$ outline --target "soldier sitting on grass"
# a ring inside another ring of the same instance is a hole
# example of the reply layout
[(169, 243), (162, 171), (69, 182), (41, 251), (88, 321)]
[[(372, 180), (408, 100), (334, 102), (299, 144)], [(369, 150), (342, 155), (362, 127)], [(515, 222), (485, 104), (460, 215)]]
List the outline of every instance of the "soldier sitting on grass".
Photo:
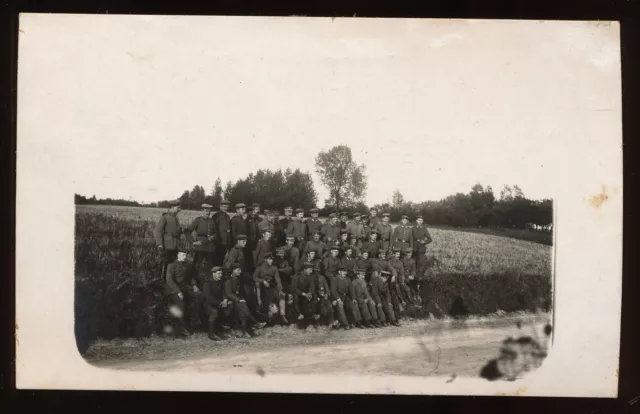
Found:
[(317, 326), (320, 315), (314, 312), (314, 286), (313, 273), (314, 265), (310, 262), (305, 262), (302, 270), (296, 273), (293, 278), (291, 287), (294, 295), (294, 305), (298, 314), (297, 321), (299, 327), (304, 329), (311, 323)]
[(235, 328), (240, 330), (240, 336), (246, 338), (256, 336), (254, 328), (258, 329), (264, 327), (265, 323), (259, 323), (251, 314), (248, 307), (244, 290), (241, 289), (242, 283), (240, 279), (242, 272), (241, 266), (236, 262), (230, 265), (231, 271), (231, 277), (226, 280), (225, 285), (225, 298), (233, 303)]
[(352, 282), (356, 299), (361, 315), (364, 320), (364, 327), (378, 327), (377, 319), (376, 306), (369, 292), (365, 278), (365, 271), (358, 269), (357, 272), (357, 276)]
[(376, 309), (378, 320), (386, 326), (390, 323), (395, 326), (400, 326), (397, 320), (391, 301), (391, 297), (390, 286), (388, 282), (390, 274), (389, 272), (384, 270), (382, 271), (374, 270), (371, 279), (371, 296), (376, 304)]
[(338, 276), (331, 280), (331, 288), (332, 304), (336, 311), (341, 327), (348, 330), (354, 327), (364, 328), (361, 322), (361, 316), (358, 308), (354, 290), (352, 283), (347, 277), (347, 270), (341, 266), (338, 269)]
[(419, 293), (420, 285), (417, 276), (416, 264), (415, 260), (412, 256), (413, 250), (409, 248), (406, 248), (402, 259), (405, 275), (404, 279), (408, 289), (406, 293), (409, 298), (410, 302), (414, 304), (416, 307), (420, 307), (421, 299)]
[(263, 310), (263, 314), (268, 314), (270, 304), (277, 304), (282, 322), (288, 324), (286, 316), (285, 294), (283, 291), (282, 285), (277, 269), (273, 264), (274, 259), (272, 253), (267, 253), (264, 258), (265, 260), (254, 272), (253, 278), (258, 296), (258, 303)]
[[(187, 255), (184, 250), (180, 250), (173, 262), (167, 266), (165, 290), (165, 294), (167, 298), (170, 312), (177, 321), (175, 328), (175, 334), (179, 337), (189, 336), (199, 323), (198, 319), (199, 309), (203, 301), (204, 297), (202, 293), (197, 286), (196, 279), (193, 274), (193, 270), (186, 260)], [(186, 319), (188, 327), (185, 326)]]
[(234, 303), (225, 298), (225, 283), (222, 279), (223, 275), (223, 268), (216, 266), (211, 269), (211, 273), (206, 279), (203, 287), (203, 291), (205, 298), (204, 308), (208, 319), (208, 337), (215, 342), (227, 337), (222, 331), (222, 324), (226, 323), (230, 323), (233, 316), (234, 307)]
[(371, 267), (371, 263), (369, 259), (369, 252), (367, 251), (363, 251), (361, 257), (357, 259), (356, 260), (356, 268), (365, 272), (365, 280), (368, 285), (370, 282), (371, 272), (372, 268)]
[(313, 317), (318, 319), (318, 320), (334, 327), (339, 326), (339, 322), (335, 320), (330, 296), (330, 288), (326, 278), (320, 271), (320, 267), (316, 265), (313, 269), (313, 298), (314, 312), (317, 316)]

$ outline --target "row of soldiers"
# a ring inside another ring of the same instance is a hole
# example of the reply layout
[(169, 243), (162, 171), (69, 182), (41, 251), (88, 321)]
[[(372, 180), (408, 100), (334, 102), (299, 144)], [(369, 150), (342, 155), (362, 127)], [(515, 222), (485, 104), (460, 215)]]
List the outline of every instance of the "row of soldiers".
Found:
[[(432, 239), (419, 216), (414, 227), (408, 226), (408, 217), (403, 216), (403, 223), (394, 230), (390, 226), (388, 213), (373, 221), (356, 213), (352, 222), (338, 222), (334, 212), (324, 224), (317, 217), (318, 209), (311, 209), (311, 218), (304, 220), (304, 211), (296, 210), (297, 218), (291, 218), (292, 208), (285, 209), (285, 218), (277, 221), (274, 214), (267, 211), (264, 219), (259, 217), (259, 206), (252, 206), (250, 216), (243, 204), (236, 204), (237, 215), (229, 220), (228, 230), (224, 225), (228, 202), (223, 200), (220, 211), (211, 217), (211, 206), (203, 204), (203, 215), (195, 219), (189, 227), (181, 231), (177, 217), (179, 206), (176, 200), (169, 211), (162, 216), (156, 228), (155, 237), (163, 256), (163, 268), (170, 305), (179, 310), (178, 335), (190, 332), (181, 321), (186, 320), (194, 327), (200, 315), (205, 313), (209, 326), (209, 337), (214, 340), (222, 338), (221, 326), (235, 325), (244, 335), (254, 335), (254, 329), (265, 324), (296, 322), (301, 325), (327, 323), (336, 328), (373, 327), (383, 324), (398, 324), (397, 317), (408, 303), (420, 304), (419, 290), (426, 263), (426, 246)], [(186, 252), (178, 253), (177, 240), (183, 231), (195, 252), (191, 265), (186, 263)], [(230, 249), (225, 242), (224, 234), (235, 243)], [(258, 241), (255, 237), (256, 233), (262, 234)], [(378, 218), (374, 210), (372, 219)]]

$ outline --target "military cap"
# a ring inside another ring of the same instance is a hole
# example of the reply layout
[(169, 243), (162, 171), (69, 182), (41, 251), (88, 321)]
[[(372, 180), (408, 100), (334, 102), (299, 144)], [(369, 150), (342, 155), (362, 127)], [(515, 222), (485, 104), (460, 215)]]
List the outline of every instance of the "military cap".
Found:
[(178, 199), (173, 199), (175, 200), (170, 200), (169, 203), (171, 206), (180, 205), (180, 200)]
[(233, 263), (232, 263), (230, 267), (231, 267), (232, 270), (236, 269), (241, 268), (241, 265), (239, 263), (235, 262)]
[(335, 218), (337, 216), (336, 213), (330, 213), (329, 216), (329, 218)]
[(252, 203), (252, 207), (259, 207), (259, 204), (257, 203)]
[(347, 212), (343, 212), (345, 211), (339, 213), (341, 214), (339, 214), (341, 217), (346, 216), (348, 216)]
[(240, 208), (244, 208), (247, 206), (243, 203), (237, 203), (235, 206), (236, 209)]
[(421, 215), (417, 215), (416, 217), (416, 221), (418, 219), (423, 219), (423, 216)]
[(337, 267), (337, 271), (347, 271), (347, 270), (344, 266), (340, 265)]
[(317, 254), (319, 252), (315, 249), (311, 249), (307, 250), (307, 252), (308, 253), (312, 252)]
[(389, 271), (383, 270), (380, 272), (381, 276), (388, 277), (391, 273)]
[(206, 209), (211, 209), (212, 207), (212, 205), (208, 204), (204, 203), (206, 204), (202, 204), (201, 207), (201, 208)]
[(247, 238), (247, 236), (243, 234), (239, 234), (237, 237), (237, 240), (246, 240)]
[(363, 269), (356, 269), (356, 273), (360, 274), (364, 274), (367, 272)]
[(254, 211), (254, 207), (247, 207), (247, 211), (250, 212)]
[(314, 268), (315, 265), (313, 263), (309, 262), (304, 262), (303, 267), (305, 268), (303, 269)]
[(265, 254), (264, 257), (265, 261), (267, 259), (273, 259), (273, 254), (270, 252), (269, 252)]
[(410, 248), (406, 248), (404, 252), (406, 253), (404, 254), (412, 254), (413, 252), (414, 251)]
[(334, 244), (330, 246), (330, 250), (340, 250), (340, 247), (336, 244)]
[(319, 209), (314, 207), (315, 208), (310, 209), (310, 213), (318, 213), (319, 211)]
[(322, 234), (320, 230), (314, 230), (312, 233), (312, 235), (320, 235)]
[(401, 252), (401, 249), (398, 247), (394, 247), (393, 250), (394, 254), (396, 252)]
[(378, 251), (379, 255), (381, 253), (385, 253), (385, 255), (387, 251), (384, 249), (379, 249)]
[(354, 234), (350, 234), (350, 239), (354, 240), (352, 239), (357, 239), (357, 236)]
[(361, 214), (356, 212), (356, 213), (353, 214), (353, 217), (359, 217), (363, 216)]
[(304, 209), (300, 208), (298, 208), (295, 210), (296, 214), (299, 213), (304, 213)]
[(401, 218), (403, 219), (407, 219), (408, 221), (409, 217), (409, 216), (406, 215), (402, 215)]
[(214, 266), (211, 270), (212, 272), (216, 272), (224, 270), (223, 269), (223, 268), (219, 266)]
[(295, 236), (292, 234), (287, 234), (286, 237), (286, 239), (295, 239)]
[(269, 228), (264, 228), (262, 231), (262, 233), (266, 233), (267, 232), (272, 233), (272, 230)]
[(345, 229), (340, 229), (340, 233), (342, 234), (347, 233), (347, 230)]
[(276, 248), (276, 252), (277, 254), (280, 253), (285, 253), (285, 250), (283, 246), (279, 247)]
[(390, 217), (390, 213), (386, 213), (386, 212), (381, 215), (384, 217)]
[(222, 199), (220, 203), (222, 205), (228, 205), (231, 203), (226, 199)]
[(286, 207), (284, 208), (285, 212), (287, 210), (293, 210), (293, 208), (289, 206), (290, 207)]

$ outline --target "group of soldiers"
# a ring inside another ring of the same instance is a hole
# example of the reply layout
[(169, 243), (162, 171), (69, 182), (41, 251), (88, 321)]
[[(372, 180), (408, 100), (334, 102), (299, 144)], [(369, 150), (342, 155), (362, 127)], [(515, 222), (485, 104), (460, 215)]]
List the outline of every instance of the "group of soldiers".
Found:
[[(415, 225), (410, 225), (408, 216), (402, 216), (402, 222), (394, 230), (389, 221), (391, 215), (371, 209), (369, 216), (354, 213), (350, 222), (346, 213), (331, 213), (325, 222), (320, 221), (318, 208), (309, 209), (310, 218), (305, 218), (305, 210), (286, 207), (282, 219), (277, 212), (267, 210), (261, 218), (259, 205), (247, 206), (241, 202), (235, 205), (236, 214), (232, 217), (228, 214), (229, 202), (222, 199), (219, 211), (212, 213), (212, 205), (202, 204), (203, 213), (187, 227), (182, 227), (178, 218), (180, 200), (173, 200), (168, 211), (162, 214), (153, 233), (162, 259), (162, 278), (166, 281), (165, 292), (171, 312), (176, 319), (175, 334), (186, 337), (206, 319), (209, 339), (216, 341), (228, 337), (227, 331), (233, 327), (244, 337), (255, 336), (255, 330), (268, 325), (297, 323), (302, 328), (327, 324), (337, 329), (372, 328), (392, 325), (399, 326), (399, 317), (408, 304), (420, 306), (420, 285), (427, 267), (426, 246), (433, 241), (420, 215), (415, 218)], [(182, 249), (180, 241), (184, 233), (188, 247)], [(192, 250), (194, 255), (189, 262), (186, 257)]]

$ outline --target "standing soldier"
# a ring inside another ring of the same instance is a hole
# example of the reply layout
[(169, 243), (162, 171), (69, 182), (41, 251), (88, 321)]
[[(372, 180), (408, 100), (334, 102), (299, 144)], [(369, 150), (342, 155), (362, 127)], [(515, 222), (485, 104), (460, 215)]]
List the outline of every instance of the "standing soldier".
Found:
[(402, 217), (401, 224), (396, 227), (393, 234), (393, 242), (392, 246), (402, 252), (407, 248), (411, 248), (413, 250), (414, 246), (413, 233), (412, 227), (407, 223), (409, 223), (408, 216), (404, 215)]
[(319, 208), (311, 208), (310, 211), (311, 218), (306, 221), (307, 231), (307, 240), (312, 241), (313, 235), (316, 231), (320, 232), (323, 222), (318, 218), (319, 212)]
[(218, 341), (222, 339), (221, 328), (221, 324), (227, 322), (233, 314), (233, 303), (226, 298), (224, 293), (225, 291), (224, 281), (222, 281), (223, 271), (222, 267), (217, 266), (212, 268), (210, 273), (206, 279), (203, 288), (204, 297), (205, 297), (204, 307), (208, 320), (208, 338), (214, 341)]
[(256, 223), (256, 225), (262, 221), (264, 220), (259, 216), (261, 209), (258, 203), (253, 203), (252, 206), (254, 215), (254, 219)]
[(348, 214), (345, 212), (341, 212), (340, 215), (340, 229), (346, 229), (349, 222), (348, 221)]
[(376, 230), (372, 230), (369, 236), (369, 240), (363, 243), (361, 253), (368, 252), (369, 254), (369, 258), (373, 258), (377, 257), (378, 251), (383, 248), (382, 243), (378, 239), (378, 234)]
[(258, 227), (260, 218), (256, 212), (255, 207), (250, 207), (247, 209), (248, 213), (245, 220), (246, 221), (247, 235), (247, 249), (250, 254), (246, 257), (250, 258), (250, 262), (249, 267), (251, 269), (257, 265), (253, 256), (253, 252), (256, 250), (258, 242), (262, 238), (262, 233), (260, 232)]
[(316, 324), (320, 317), (320, 315), (315, 313), (313, 298), (313, 271), (314, 265), (308, 261), (303, 264), (303, 269), (295, 274), (292, 280), (291, 291), (294, 296), (294, 305), (298, 315), (297, 319), (301, 328), (306, 328), (311, 321)]
[(277, 236), (274, 231), (275, 230), (274, 219), (274, 214), (270, 210), (266, 210), (264, 211), (265, 219), (260, 221), (258, 224), (258, 229), (261, 235), (265, 229), (269, 229), (271, 231), (273, 239), (277, 240)]
[(354, 213), (353, 215), (354, 221), (352, 221), (347, 225), (346, 229), (349, 234), (357, 239), (357, 247), (361, 247), (362, 243), (365, 239), (365, 228), (363, 223), (361, 219), (361, 213)]
[(368, 251), (363, 251), (361, 257), (357, 259), (356, 260), (356, 268), (360, 271), (364, 271), (365, 273), (365, 279), (368, 284), (370, 281), (371, 274), (372, 268), (371, 263), (369, 259), (369, 255)]
[(260, 328), (264, 326), (264, 323), (258, 323), (252, 315), (247, 304), (247, 298), (241, 288), (243, 283), (240, 279), (243, 272), (240, 264), (236, 262), (230, 265), (231, 271), (231, 277), (225, 281), (225, 298), (233, 303), (234, 312), (234, 316), (238, 326), (240, 328), (243, 337), (252, 337), (256, 335), (253, 329), (254, 326)]
[(355, 272), (357, 267), (356, 261), (353, 256), (353, 250), (351, 246), (345, 246), (343, 249), (344, 254), (340, 261), (340, 266), (345, 269), (346, 269), (347, 273), (347, 277), (351, 280), (356, 276)]
[(357, 258), (361, 256), (361, 250), (357, 245), (358, 240), (356, 236), (352, 234), (349, 235), (350, 240), (350, 244), (349, 246), (352, 250), (352, 254), (354, 258)]
[(395, 326), (400, 326), (396, 318), (391, 301), (391, 295), (388, 280), (389, 272), (385, 271), (380, 271), (374, 270), (371, 279), (371, 298), (375, 301), (377, 314), (379, 321), (386, 325), (390, 323)]
[(300, 252), (298, 248), (294, 245), (295, 239), (293, 235), (287, 233), (286, 238), (286, 245), (284, 246), (285, 256), (288, 261), (291, 268), (295, 270), (298, 266), (298, 262), (300, 259)]
[(283, 322), (287, 325), (285, 299), (286, 295), (283, 290), (282, 284), (279, 276), (277, 267), (273, 265), (274, 258), (272, 253), (265, 254), (265, 261), (254, 271), (253, 278), (258, 296), (258, 305), (262, 307), (263, 314), (268, 314), (269, 306), (274, 303), (278, 304), (280, 315)]
[(369, 225), (372, 229), (375, 229), (377, 225), (381, 222), (380, 217), (378, 217), (378, 210), (374, 207), (373, 206), (370, 210), (370, 214)]
[(424, 224), (423, 216), (419, 215), (416, 218), (416, 225), (413, 229), (413, 233), (414, 245), (413, 249), (415, 253), (416, 268), (417, 270), (425, 268), (427, 245), (432, 242), (432, 238), (428, 230)]
[(377, 319), (376, 306), (369, 292), (365, 278), (365, 270), (357, 269), (357, 276), (352, 282), (356, 299), (361, 315), (364, 320), (364, 327), (378, 327)]
[(161, 256), (162, 267), (161, 274), (163, 281), (166, 275), (168, 265), (174, 261), (178, 253), (178, 249), (179, 239), (182, 234), (182, 229), (179, 220), (177, 216), (180, 210), (180, 200), (172, 200), (168, 211), (163, 213), (160, 219), (157, 223), (154, 232), (154, 236), (156, 244)]
[[(354, 325), (359, 328), (363, 328), (361, 321), (361, 316), (355, 298), (355, 293), (354, 288), (351, 282), (347, 277), (347, 270), (342, 267), (338, 267), (338, 276), (332, 279), (330, 285), (331, 285), (332, 303), (336, 310), (340, 324), (346, 329), (351, 329)], [(353, 323), (349, 323), (350, 318)]]
[(237, 203), (235, 206), (236, 211), (236, 215), (231, 219), (231, 241), (233, 245), (237, 245), (238, 235), (242, 234), (246, 236), (247, 234), (246, 209), (246, 205), (243, 203)]
[(271, 239), (272, 235), (272, 231), (268, 228), (265, 228), (262, 233), (262, 239), (258, 243), (253, 253), (254, 262), (256, 266), (260, 266), (264, 261), (264, 256), (269, 253), (275, 253), (275, 249)]
[(295, 244), (299, 251), (301, 252), (304, 250), (304, 246), (307, 239), (307, 228), (306, 224), (303, 220), (304, 214), (304, 210), (299, 207), (296, 211), (296, 217), (288, 224), (287, 233), (294, 236)]
[(316, 258), (322, 258), (327, 250), (328, 252), (328, 247), (326, 243), (321, 240), (321, 234), (319, 230), (315, 230), (312, 236), (312, 239), (305, 244), (305, 249), (302, 254), (304, 258), (307, 252), (311, 250), (316, 250)]
[(226, 254), (233, 246), (231, 235), (231, 218), (227, 212), (230, 202), (224, 198), (220, 203), (220, 210), (214, 214), (213, 218), (216, 230), (215, 247), (215, 258), (214, 263), (217, 267), (222, 265)]
[[(165, 295), (167, 296), (170, 312), (177, 320), (175, 332), (177, 336), (189, 336), (191, 331), (198, 326), (198, 321), (199, 310), (204, 298), (202, 292), (198, 289), (196, 281), (191, 269), (186, 262), (186, 252), (179, 251), (175, 260), (167, 266), (165, 290)], [(185, 319), (187, 321), (188, 329), (184, 324)]]
[(397, 277), (394, 283), (392, 281), (392, 299), (395, 299), (394, 304), (399, 314), (406, 305), (406, 301), (405, 297), (409, 290), (405, 282), (405, 272), (402, 260), (400, 259), (402, 252), (399, 248), (394, 248), (392, 256), (388, 260), (389, 264), (396, 270)]
[(363, 243), (369, 240), (370, 235), (372, 231), (372, 228), (370, 224), (369, 217), (368, 215), (362, 215), (362, 221), (364, 228), (364, 232)]
[(409, 289), (407, 292), (410, 302), (417, 304), (421, 302), (421, 299), (419, 293), (419, 283), (417, 278), (417, 274), (416, 261), (412, 257), (413, 251), (410, 249), (406, 249), (402, 261), (405, 273), (405, 277), (404, 279)]
[(382, 216), (382, 221), (377, 224), (376, 231), (379, 235), (381, 244), (382, 244), (382, 249), (389, 253), (391, 246), (391, 240), (393, 233), (393, 229), (389, 222), (390, 214), (385, 212)]
[(293, 212), (293, 207), (285, 207), (284, 212), (284, 217), (278, 221), (279, 226), (282, 231), (281, 235), (282, 239), (278, 241), (280, 245), (284, 245), (286, 242), (286, 237), (287, 231), (289, 227), (289, 223), (293, 220), (292, 216)]
[(247, 263), (245, 255), (246, 247), (246, 235), (238, 233), (237, 238), (236, 246), (229, 251), (226, 256), (224, 262), (224, 268), (228, 270), (228, 271), (232, 269), (232, 264), (235, 263), (239, 264), (241, 269), (239, 281), (242, 285), (244, 292), (244, 296), (248, 303), (247, 304), (252, 312), (257, 312), (257, 299), (253, 288), (254, 284), (251, 275), (250, 270), (247, 266)]
[(324, 236), (324, 241), (327, 245), (331, 246), (335, 241), (339, 239), (340, 235), (340, 227), (337, 221), (337, 217), (336, 213), (331, 213), (329, 216), (329, 220), (322, 224), (321, 231)]
[[(215, 248), (214, 241), (216, 233), (215, 223), (211, 215), (212, 206), (208, 204), (202, 204), (203, 215), (195, 218), (187, 230), (187, 241), (193, 245), (195, 253), (192, 265), (194, 269), (198, 269), (203, 259), (208, 263), (207, 268), (213, 267), (214, 258), (213, 256)], [(193, 236), (194, 231), (196, 233), (195, 242)]]
[(339, 248), (337, 245), (333, 245), (330, 249), (330, 255), (322, 260), (322, 271), (327, 279), (329, 284), (337, 275), (337, 271), (340, 266), (340, 259), (338, 258)]

